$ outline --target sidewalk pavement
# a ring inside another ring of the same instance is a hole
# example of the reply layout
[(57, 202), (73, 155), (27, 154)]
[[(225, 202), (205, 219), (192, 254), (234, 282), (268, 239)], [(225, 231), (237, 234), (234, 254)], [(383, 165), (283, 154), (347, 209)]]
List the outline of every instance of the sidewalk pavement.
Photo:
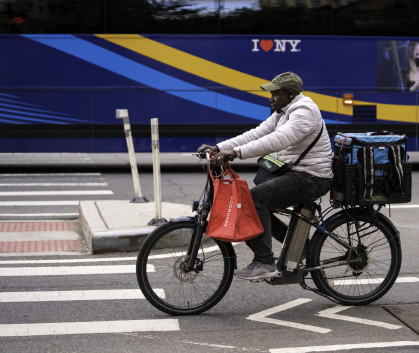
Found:
[[(157, 227), (149, 224), (156, 214), (154, 202), (140, 203), (134, 203), (127, 200), (105, 200), (103, 201), (81, 201), (79, 205), (79, 225), (87, 245), (88, 251), (93, 254), (109, 252), (126, 251), (134, 251), (138, 250), (144, 238)], [(85, 170), (130, 169), (128, 154), (114, 153), (106, 154), (36, 154), (0, 154), (0, 169), (4, 169), (8, 159), (14, 168), (20, 170), (24, 169), (29, 170), (39, 169), (44, 170), (49, 168), (66, 170), (81, 169)], [(192, 153), (162, 153), (160, 157), (162, 170), (181, 171), (202, 168), (197, 159)], [(162, 216), (167, 220), (178, 217), (193, 216), (190, 205), (162, 202)], [(139, 169), (145, 169), (152, 168), (152, 159), (150, 153), (138, 153), (136, 156)], [(237, 159), (234, 163), (236, 169), (251, 169), (256, 170), (256, 159), (242, 161)], [(408, 153), (415, 170), (419, 165), (419, 152)], [(77, 163), (78, 159), (84, 160), (83, 164)], [(62, 163), (56, 164), (57, 157)]]

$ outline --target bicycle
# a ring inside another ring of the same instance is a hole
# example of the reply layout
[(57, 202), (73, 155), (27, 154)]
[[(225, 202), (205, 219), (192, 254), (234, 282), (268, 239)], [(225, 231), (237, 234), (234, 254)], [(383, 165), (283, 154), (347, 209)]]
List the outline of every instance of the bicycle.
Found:
[[(354, 207), (344, 206), (325, 220), (326, 215), (336, 210), (332, 205), (323, 212), (317, 200), (312, 200), (289, 209), (273, 210), (278, 214), (291, 218), (277, 263), (278, 275), (268, 279), (258, 280), (272, 285), (299, 284), (305, 289), (310, 290), (336, 303), (344, 305), (366, 305), (382, 297), (393, 285), (399, 273), (401, 264), (401, 248), (399, 232), (389, 219), (372, 206), (364, 207)], [(213, 239), (205, 235), (207, 219), (211, 209), (213, 186), (209, 171), (211, 167), (214, 173), (222, 173), (222, 168), (211, 164), (209, 151), (196, 154), (200, 159), (208, 161), (205, 167), (207, 182), (200, 200), (194, 202), (193, 209), (196, 213), (195, 217), (182, 217), (173, 219), (157, 228), (142, 243), (137, 259), (136, 270), (138, 284), (146, 299), (156, 308), (171, 315), (182, 315), (199, 314), (215, 306), (226, 294), (232, 282), (234, 271), (237, 267), (236, 254), (232, 244)], [(310, 273), (315, 288), (307, 285), (305, 280)], [(307, 241), (309, 245), (306, 254), (303, 249)], [(315, 230), (313, 235), (309, 237), (311, 227)]]

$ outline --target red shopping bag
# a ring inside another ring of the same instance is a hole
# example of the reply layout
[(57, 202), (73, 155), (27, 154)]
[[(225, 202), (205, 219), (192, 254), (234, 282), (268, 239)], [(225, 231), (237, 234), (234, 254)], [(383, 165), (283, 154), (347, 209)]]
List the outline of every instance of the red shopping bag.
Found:
[[(231, 168), (227, 163), (226, 165), (226, 172), (222, 176), (215, 177), (211, 174), (214, 184), (214, 193), (213, 204), (207, 229), (206, 234), (211, 237), (226, 242), (239, 242), (251, 239), (258, 236), (264, 232), (246, 181), (241, 179)], [(228, 174), (229, 178), (223, 176)]]

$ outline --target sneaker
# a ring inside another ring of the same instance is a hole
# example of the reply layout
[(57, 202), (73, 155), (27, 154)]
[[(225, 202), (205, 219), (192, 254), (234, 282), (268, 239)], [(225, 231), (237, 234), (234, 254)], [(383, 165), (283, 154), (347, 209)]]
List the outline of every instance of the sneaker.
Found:
[(243, 269), (235, 271), (235, 276), (242, 279), (253, 280), (268, 278), (275, 277), (278, 273), (275, 262), (271, 264), (260, 262), (253, 260), (248, 266)]

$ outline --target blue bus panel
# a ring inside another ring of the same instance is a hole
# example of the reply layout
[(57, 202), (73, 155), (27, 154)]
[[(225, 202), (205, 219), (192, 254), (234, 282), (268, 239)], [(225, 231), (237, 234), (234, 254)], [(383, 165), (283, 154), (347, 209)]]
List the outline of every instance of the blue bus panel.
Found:
[[(419, 46), (419, 38), (236, 35), (28, 35), (0, 35), (0, 78), (0, 121), (1, 127), (0, 152), (119, 152), (127, 150), (121, 121), (115, 118), (115, 109), (128, 109), (137, 153), (150, 151), (150, 119), (158, 117), (160, 126), (161, 148), (162, 152), (194, 151), (202, 142), (212, 144), (256, 126), (270, 115), (269, 93), (260, 89), (260, 85), (282, 72), (292, 71), (302, 76), (304, 94), (310, 96), (320, 107), (330, 134), (340, 131), (374, 131), (386, 130), (409, 135), (409, 150), (418, 151), (419, 91), (410, 89), (414, 83), (412, 70), (419, 70), (414, 64), (413, 49)], [(353, 104), (344, 104), (344, 97), (348, 93), (352, 98)]]

